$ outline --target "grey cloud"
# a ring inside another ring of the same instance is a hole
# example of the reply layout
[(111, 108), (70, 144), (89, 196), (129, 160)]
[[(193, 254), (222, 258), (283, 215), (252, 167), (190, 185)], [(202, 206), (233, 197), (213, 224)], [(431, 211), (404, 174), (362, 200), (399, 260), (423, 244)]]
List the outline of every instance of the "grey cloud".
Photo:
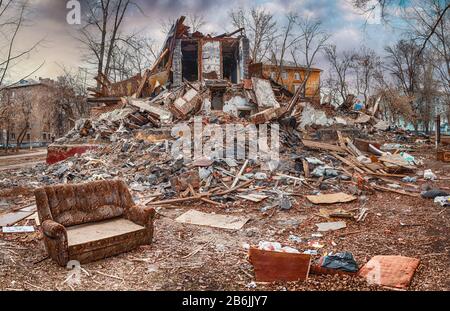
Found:
[[(350, 49), (364, 43), (380, 52), (384, 43), (397, 36), (391, 30), (387, 30), (381, 25), (367, 33), (362, 28), (362, 21), (356, 17), (350, 21), (344, 17), (349, 14), (337, 1), (319, 0), (280, 0), (276, 1), (262, 0), (224, 0), (220, 1), (200, 0), (133, 0), (144, 10), (144, 15), (134, 9), (125, 20), (125, 31), (141, 31), (159, 41), (163, 40), (164, 36), (161, 32), (160, 24), (162, 20), (173, 19), (183, 15), (194, 13), (203, 15), (208, 23), (205, 32), (213, 31), (220, 32), (233, 30), (228, 18), (229, 10), (240, 7), (248, 8), (255, 5), (261, 5), (281, 9), (277, 18), (281, 25), (283, 12), (290, 10), (296, 11), (301, 17), (304, 12), (314, 12), (315, 16), (322, 20), (324, 28), (330, 32), (336, 34), (336, 41), (332, 39), (338, 46), (340, 50)], [(46, 59), (45, 74), (53, 71), (49, 68), (56, 68), (53, 76), (58, 74), (56, 66), (52, 66), (55, 62), (68, 64), (68, 66), (81, 64), (81, 56), (82, 52), (78, 44), (70, 34), (76, 29), (66, 23), (66, 0), (29, 0), (33, 10), (33, 26), (23, 30), (23, 45), (45, 35), (49, 41), (48, 47), (42, 47), (29, 61), (33, 63), (40, 63), (41, 60)], [(342, 35), (342, 31), (347, 28), (353, 29), (359, 33), (358, 38), (353, 37), (349, 38)], [(88, 0), (80, 0), (82, 9), (86, 9)], [(318, 65), (326, 68), (321, 57)]]

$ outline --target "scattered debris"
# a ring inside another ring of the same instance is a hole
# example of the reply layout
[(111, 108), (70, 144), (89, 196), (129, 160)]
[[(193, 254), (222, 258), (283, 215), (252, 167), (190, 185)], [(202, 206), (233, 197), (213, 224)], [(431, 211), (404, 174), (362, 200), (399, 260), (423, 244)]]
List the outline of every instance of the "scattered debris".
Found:
[(274, 242), (260, 241), (258, 247), (258, 249), (262, 250), (271, 251), (281, 252), (294, 253), (299, 253), (299, 251), (288, 246), (281, 246), (281, 244), (277, 242)]
[(32, 204), (33, 205), (28, 206), (18, 209), (15, 211), (3, 214), (0, 215), (0, 227), (11, 226), (15, 224), (21, 220), (26, 218), (33, 214), (36, 210), (36, 205)]
[(450, 205), (450, 196), (438, 196), (434, 198), (434, 203), (438, 203), (439, 204), (443, 207), (449, 207)]
[(402, 178), (402, 181), (408, 183), (413, 183), (417, 182), (417, 178), (415, 177), (406, 176)]
[(437, 176), (433, 173), (431, 169), (426, 169), (424, 172), (424, 176), (423, 174), (424, 179), (429, 180), (436, 180), (437, 178)]
[(332, 231), (338, 230), (346, 227), (346, 223), (344, 221), (340, 221), (338, 222), (331, 222), (319, 223), (315, 225), (317, 226), (319, 232)]

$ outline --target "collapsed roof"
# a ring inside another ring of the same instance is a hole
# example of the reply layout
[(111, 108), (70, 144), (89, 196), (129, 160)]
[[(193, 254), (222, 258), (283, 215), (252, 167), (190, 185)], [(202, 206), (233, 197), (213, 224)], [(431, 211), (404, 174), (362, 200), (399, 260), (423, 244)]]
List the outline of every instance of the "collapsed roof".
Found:
[(249, 40), (242, 34), (243, 28), (237, 30), (231, 33), (225, 33), (217, 36), (205, 35), (197, 31), (193, 33), (189, 33), (189, 27), (184, 24), (185, 17), (181, 16), (172, 26), (166, 38), (158, 57), (152, 67), (146, 70), (142, 75), (140, 73), (126, 80), (115, 83), (111, 83), (107, 77), (102, 74), (95, 78), (101, 86), (101, 90), (90, 89), (94, 94), (88, 101), (92, 103), (117, 103), (122, 96), (145, 97), (150, 97), (158, 87), (168, 84), (175, 87), (180, 85), (185, 81), (225, 80), (234, 83), (241, 83), (243, 79), (248, 78), (249, 48)]

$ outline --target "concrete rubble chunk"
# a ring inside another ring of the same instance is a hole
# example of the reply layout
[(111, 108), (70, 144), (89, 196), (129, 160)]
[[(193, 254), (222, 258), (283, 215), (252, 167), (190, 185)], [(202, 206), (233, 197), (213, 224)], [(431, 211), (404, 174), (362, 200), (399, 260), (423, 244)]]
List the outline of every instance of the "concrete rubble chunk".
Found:
[(254, 91), (257, 99), (258, 106), (260, 109), (273, 108), (280, 108), (280, 104), (278, 103), (276, 99), (269, 81), (267, 80), (256, 78), (252, 78), (252, 82)]

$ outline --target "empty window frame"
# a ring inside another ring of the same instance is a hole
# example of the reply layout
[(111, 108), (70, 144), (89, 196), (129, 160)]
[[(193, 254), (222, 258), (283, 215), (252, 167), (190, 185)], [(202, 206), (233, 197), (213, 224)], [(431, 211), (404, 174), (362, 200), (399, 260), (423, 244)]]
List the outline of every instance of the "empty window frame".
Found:
[(182, 78), (192, 82), (198, 80), (198, 42), (189, 40), (183, 40), (181, 44), (182, 60)]
[(223, 74), (223, 78), (228, 80), (233, 83), (237, 83), (238, 77), (238, 71), (239, 49), (239, 40), (223, 40), (222, 43), (222, 56)]

